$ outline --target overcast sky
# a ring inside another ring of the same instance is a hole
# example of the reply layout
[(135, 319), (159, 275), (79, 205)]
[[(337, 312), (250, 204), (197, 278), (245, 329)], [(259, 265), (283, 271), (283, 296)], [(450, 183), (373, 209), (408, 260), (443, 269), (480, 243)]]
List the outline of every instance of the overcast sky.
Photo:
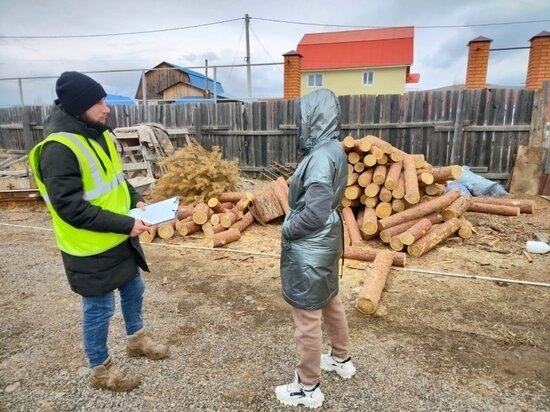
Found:
[[(275, 1), (247, 0), (131, 0), (0, 0), (0, 79), (41, 76), (57, 76), (66, 69), (87, 72), (130, 69), (148, 69), (164, 61), (187, 67), (204, 66), (206, 58), (210, 66), (244, 64), (245, 52), (244, 14), (250, 15), (250, 45), (251, 63), (279, 63), (283, 61), (282, 54), (295, 49), (303, 34), (308, 33), (378, 27), (415, 26), (414, 61), (411, 71), (420, 74), (420, 83), (408, 86), (409, 90), (428, 89), (464, 83), (468, 42), (481, 35), (492, 39), (491, 48), (528, 47), (530, 38), (544, 30), (550, 31), (550, 0), (462, 0), (458, 1), (424, 0), (417, 1), (405, 0), (279, 0)], [(487, 83), (520, 86), (525, 84), (529, 49), (491, 52)], [(283, 97), (283, 66), (252, 67), (252, 97)], [(135, 97), (140, 71), (113, 73), (89, 73), (110, 93)], [(24, 104), (50, 104), (55, 97), (55, 78), (38, 80), (22, 80)], [(228, 96), (247, 97), (246, 68), (221, 69), (217, 69), (217, 79), (222, 83)], [(0, 80), (0, 106), (19, 104), (18, 80)], [(20, 38), (26, 36), (81, 36), (150, 31), (166, 30), (162, 32), (73, 38)], [(171, 30), (197, 25), (202, 27)]]

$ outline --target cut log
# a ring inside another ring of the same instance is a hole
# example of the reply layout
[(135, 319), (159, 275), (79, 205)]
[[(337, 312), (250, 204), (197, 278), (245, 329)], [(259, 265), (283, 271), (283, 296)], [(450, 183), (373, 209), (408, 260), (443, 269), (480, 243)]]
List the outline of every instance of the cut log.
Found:
[(346, 186), (352, 186), (356, 184), (359, 178), (360, 174), (361, 173), (353, 172), (348, 174)]
[(393, 148), (391, 153), (390, 154), (390, 158), (393, 162), (397, 162), (402, 161), (403, 157), (407, 154), (406, 153), (397, 148)]
[(403, 250), (404, 245), (399, 236), (396, 236), (391, 238), (389, 244), (392, 250), (396, 251), (400, 252), (399, 251)]
[(415, 167), (416, 169), (423, 168), (426, 164), (425, 158), (424, 154), (413, 154), (410, 156), (413, 156), (414, 160)]
[(368, 135), (364, 138), (367, 140), (371, 143), (371, 145), (375, 147), (376, 147), (382, 151), (382, 153), (390, 154), (393, 150), (393, 146), (388, 142), (376, 136), (370, 135)]
[(379, 194), (379, 197), (382, 202), (390, 203), (392, 199), (392, 194), (391, 190), (390, 190), (385, 187), (381, 187)]
[(377, 223), (378, 217), (377, 217), (375, 209), (369, 207), (365, 207), (364, 210), (362, 223), (361, 227), (361, 231), (367, 235), (375, 235), (378, 231), (378, 227)]
[(377, 196), (380, 191), (380, 186), (373, 182), (374, 183), (370, 183), (364, 190), (365, 195), (369, 197), (373, 197)]
[(438, 167), (434, 168), (433, 171), (434, 183), (444, 183), (449, 180), (455, 180), (461, 177), (463, 173), (463, 168), (459, 165), (450, 165), (452, 166)]
[(200, 225), (196, 224), (193, 220), (189, 221), (180, 221), (176, 223), (175, 228), (178, 233), (182, 236), (186, 236), (199, 231), (202, 229), (202, 225)]
[(389, 159), (388, 160), (388, 155), (384, 153), (381, 158), (377, 159), (377, 164), (380, 165), (386, 165), (388, 163)]
[(364, 189), (360, 186), (356, 184), (357, 185), (348, 186), (345, 188), (345, 192), (344, 193), (345, 198), (352, 200), (357, 199), (364, 193)]
[(405, 210), (406, 206), (405, 201), (402, 199), (392, 199), (391, 203), (392, 207), (392, 210), (396, 212), (400, 212), (404, 210)]
[(366, 166), (361, 162), (357, 162), (353, 167), (354, 171), (358, 173), (362, 173), (365, 170)]
[(217, 233), (212, 236), (207, 235), (205, 238), (206, 246), (213, 248), (220, 247), (225, 245), (239, 240), (241, 235), (239, 230), (235, 228), (230, 228), (226, 230), (218, 233)]
[(353, 165), (360, 161), (361, 161), (362, 157), (359, 153), (352, 151), (348, 153), (347, 156), (348, 163)]
[(376, 206), (375, 210), (376, 214), (379, 218), (385, 218), (389, 217), (392, 213), (392, 207), (391, 203), (387, 202), (379, 202)]
[(467, 211), (474, 212), (478, 212), (498, 215), (505, 216), (520, 216), (520, 206), (512, 206), (502, 205), (487, 203), (479, 203), (475, 201), (475, 198), (473, 198), (468, 205)]
[(243, 232), (254, 222), (254, 218), (252, 214), (249, 212), (243, 216), (243, 218), (236, 222), (230, 227), (238, 230), (242, 233)]
[(361, 174), (358, 178), (357, 182), (361, 187), (366, 188), (372, 181), (373, 174), (373, 170), (372, 169), (368, 169), (361, 173)]
[(453, 218), (441, 224), (434, 225), (427, 234), (411, 245), (409, 245), (407, 249), (409, 254), (415, 257), (419, 257), (430, 250), (453, 234), (455, 232), (459, 230), (461, 224), (459, 218)]
[(379, 202), (379, 198), (377, 197), (365, 197), (365, 201), (364, 202), (365, 206), (369, 207), (370, 208), (375, 208)]
[(218, 200), (222, 203), (229, 202), (236, 204), (239, 200), (241, 200), (245, 193), (243, 192), (224, 192), (222, 193), (221, 193), (217, 196)]
[(417, 174), (417, 178), (418, 182), (419, 183), (423, 185), (428, 185), (433, 184), (434, 180), (434, 178), (432, 174), (427, 172), (423, 172), (419, 174)]
[(379, 186), (383, 186), (386, 180), (387, 170), (386, 166), (383, 164), (379, 164), (374, 168), (373, 175), (373, 182)]
[(212, 236), (217, 233), (227, 230), (227, 229), (219, 224), (215, 225), (210, 224), (212, 223), (207, 222), (201, 226), (202, 231), (208, 236)]
[(424, 191), (427, 195), (432, 196), (437, 196), (442, 195), (445, 191), (445, 186), (442, 184), (437, 183), (433, 183), (424, 187)]
[[(382, 251), (368, 247), (350, 246), (346, 246), (344, 250), (344, 259), (348, 259), (371, 262), (375, 259), (377, 254)], [(392, 254), (393, 258), (392, 266), (405, 267), (406, 263), (406, 253), (386, 251)]]
[(401, 160), (390, 165), (384, 184), (385, 187), (390, 190), (394, 190), (397, 186), (398, 181), (400, 176), (402, 172), (402, 167), (403, 163)]
[(363, 161), (366, 167), (371, 167), (377, 164), (377, 159), (375, 155), (371, 153), (369, 153), (364, 156)]
[(284, 190), (288, 199), (289, 187), (286, 180), (281, 176), (279, 176), (276, 180)]
[(220, 217), (220, 221), (219, 223), (222, 227), (227, 228), (231, 227), (232, 225), (240, 219), (240, 217), (238, 214), (239, 210), (232, 210), (227, 212), (222, 216)]
[(218, 198), (210, 198), (207, 202), (207, 204), (214, 213), (214, 214), (221, 213), (225, 211), (224, 208)]
[(442, 217), (440, 213), (434, 212), (423, 217), (414, 219), (391, 227), (380, 232), (380, 238), (384, 243), (389, 243), (392, 237), (396, 236), (404, 232), (418, 222), (423, 219), (428, 219), (433, 225), (442, 222)]
[[(252, 193), (246, 192), (245, 193), (241, 199), (237, 202), (236, 207), (239, 211), (245, 211), (253, 200), (254, 199), (254, 195)], [(275, 181), (270, 183), (271, 188), (273, 189), (273, 187), (271, 187), (275, 185), (279, 186), (278, 185)]]
[(259, 190), (254, 192), (254, 198), (251, 205), (249, 206), (249, 210), (257, 221), (262, 224), (265, 224), (284, 215), (284, 212), (279, 201), (271, 189)]
[(357, 207), (361, 205), (361, 203), (359, 199), (355, 199), (351, 200), (344, 197), (341, 202), (342, 207)]
[(279, 180), (270, 183), (270, 187), (278, 201), (285, 215), (289, 212), (288, 194), (288, 187), (286, 187), (286, 182), (284, 184)]
[(382, 292), (386, 283), (393, 260), (393, 256), (391, 252), (385, 251), (380, 251), (377, 255), (373, 263), (373, 267), (365, 277), (356, 301), (356, 309), (363, 314), (369, 315), (375, 313), (378, 307)]
[(345, 152), (353, 151), (352, 150), (354, 149), (356, 142), (356, 140), (350, 135), (343, 137), (342, 144), (343, 145)]
[(484, 196), (480, 197), (475, 197), (471, 199), (477, 203), (485, 203), (501, 205), (512, 206), (516, 206), (520, 208), (520, 212), (523, 213), (530, 214), (534, 213), (535, 202), (531, 200), (523, 199), (511, 199), (507, 198), (487, 197)]
[(199, 226), (207, 222), (213, 213), (212, 209), (205, 203), (200, 203), (195, 206), (195, 208), (193, 214), (193, 221)]
[(449, 220), (454, 217), (459, 218), (467, 209), (470, 201), (470, 197), (460, 196), (441, 212), (444, 221)]
[(424, 236), (432, 227), (432, 222), (428, 219), (422, 218), (404, 232), (399, 235), (399, 238), (404, 245), (411, 245), (417, 240)]
[(227, 211), (226, 212), (225, 210), (220, 213), (214, 213), (210, 218), (210, 223), (214, 226), (219, 224), (220, 223), (220, 219)]
[(461, 238), (466, 239), (470, 238), (472, 236), (473, 232), (473, 228), (471, 224), (464, 216), (465, 215), (461, 215), (459, 218), (460, 222), (460, 227), (458, 233)]
[(372, 145), (371, 141), (370, 141), (366, 138), (363, 138), (355, 140), (354, 150), (363, 153), (367, 153), (371, 149)]
[(460, 196), (460, 191), (457, 189), (453, 189), (443, 195), (424, 203), (415, 205), (401, 212), (380, 220), (379, 221), (379, 228), (381, 231), (404, 222), (412, 220), (416, 218), (423, 217), (433, 212), (439, 211), (444, 209)]
[(414, 161), (414, 157), (410, 156), (404, 156), (403, 163), (404, 186), (405, 188), (405, 200), (410, 204), (414, 204), (418, 203), (420, 199), (420, 195), (418, 183)]
[(157, 232), (157, 227), (156, 225), (154, 226), (150, 226), (148, 230), (140, 234), (139, 237), (140, 241), (144, 243), (150, 243), (155, 239)]
[(348, 207), (342, 208), (342, 214), (344, 221), (344, 223), (348, 230), (351, 245), (360, 244), (362, 243), (362, 238), (359, 227), (358, 225), (352, 209)]
[(178, 220), (181, 220), (193, 215), (194, 210), (194, 206), (192, 205), (183, 205), (178, 207), (178, 217), (177, 215)]
[(402, 172), (397, 182), (397, 184), (396, 188), (392, 190), (392, 197), (395, 199), (403, 199), (405, 194), (404, 181), (404, 176)]
[(157, 226), (157, 231), (158, 237), (162, 238), (163, 239), (168, 239), (172, 238), (175, 232), (175, 228), (174, 227), (177, 222), (178, 222), (177, 219), (173, 219), (173, 220), (162, 223)]

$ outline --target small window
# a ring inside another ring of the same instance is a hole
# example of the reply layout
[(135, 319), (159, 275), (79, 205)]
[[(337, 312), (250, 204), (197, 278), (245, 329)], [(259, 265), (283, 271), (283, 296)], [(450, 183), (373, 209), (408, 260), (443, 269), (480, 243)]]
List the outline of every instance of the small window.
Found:
[(308, 87), (322, 87), (323, 79), (323, 78), (322, 74), (311, 74), (309, 75), (308, 76)]
[(374, 81), (374, 72), (372, 71), (365, 71), (367, 72), (363, 72), (363, 85), (373, 85)]

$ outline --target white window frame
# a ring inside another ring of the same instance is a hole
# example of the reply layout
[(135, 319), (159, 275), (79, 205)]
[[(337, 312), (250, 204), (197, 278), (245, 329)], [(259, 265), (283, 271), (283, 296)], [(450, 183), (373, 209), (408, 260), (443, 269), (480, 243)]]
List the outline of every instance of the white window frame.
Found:
[[(322, 87), (323, 85), (323, 74), (321, 73), (312, 73), (307, 75), (307, 87), (312, 88)], [(319, 84), (317, 84), (317, 80), (320, 80)], [(313, 81), (310, 80), (314, 79), (313, 80)]]
[[(362, 82), (363, 86), (370, 86), (374, 85), (374, 76), (375, 74), (373, 70), (367, 70), (369, 71), (364, 71), (362, 74)], [(370, 83), (369, 80), (369, 76), (370, 78)]]

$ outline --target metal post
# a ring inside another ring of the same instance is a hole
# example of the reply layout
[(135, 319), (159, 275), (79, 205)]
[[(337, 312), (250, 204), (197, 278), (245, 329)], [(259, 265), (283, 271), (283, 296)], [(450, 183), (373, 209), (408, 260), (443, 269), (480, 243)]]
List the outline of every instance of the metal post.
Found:
[(146, 81), (145, 70), (142, 70), (142, 102), (144, 113), (144, 121), (146, 122), (148, 121), (147, 116), (148, 118), (147, 109), (147, 105), (146, 86)]
[(214, 96), (213, 94), (214, 102), (215, 103), (217, 103), (217, 96), (218, 98), (217, 91), (217, 68), (215, 65), (213, 68), (213, 82), (214, 80), (213, 90)]
[(21, 106), (24, 106), (23, 90), (22, 85), (22, 79), (20, 78), (18, 78), (18, 84), (19, 90), (20, 102)]
[(205, 98), (209, 98), (210, 96), (208, 84), (208, 59), (205, 59), (205, 93)]
[(248, 98), (251, 99), (252, 95), (251, 72), (250, 50), (249, 35), (249, 15), (245, 13), (245, 23), (246, 45), (246, 55), (245, 59), (247, 67), (247, 78), (248, 94)]

